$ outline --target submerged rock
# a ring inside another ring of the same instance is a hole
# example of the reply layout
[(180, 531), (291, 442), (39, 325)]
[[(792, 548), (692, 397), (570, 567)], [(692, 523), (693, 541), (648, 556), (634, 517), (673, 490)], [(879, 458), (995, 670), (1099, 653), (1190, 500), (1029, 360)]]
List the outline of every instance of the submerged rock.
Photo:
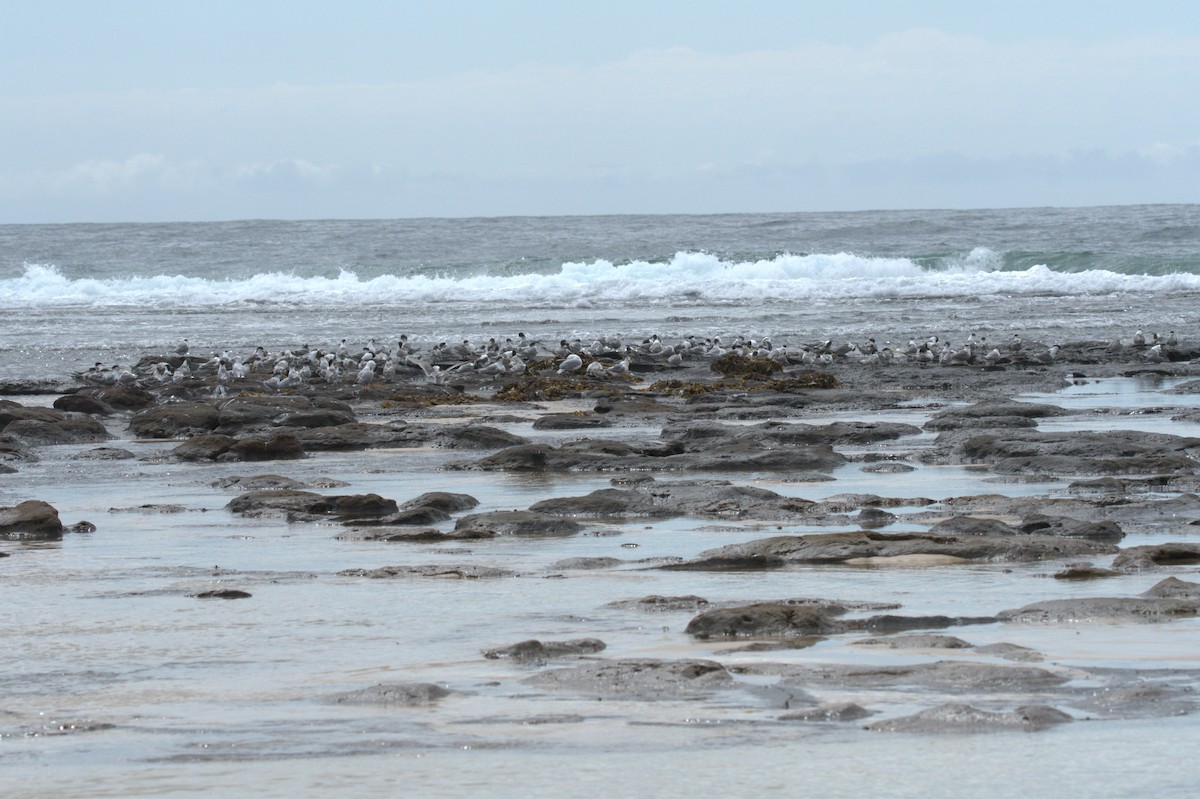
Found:
[(548, 659), (599, 653), (607, 647), (603, 641), (593, 638), (584, 638), (565, 641), (550, 641), (544, 642), (533, 639), (524, 641), (507, 647), (484, 650), (484, 657), (490, 659), (506, 658), (518, 661), (543, 661)]
[(1037, 731), (1075, 720), (1070, 715), (1049, 706), (1041, 705), (1030, 705), (1019, 707), (1009, 712), (990, 712), (962, 703), (946, 703), (910, 716), (879, 721), (866, 726), (866, 730), (890, 732), (937, 733), (982, 733), (1002, 731)]
[(735, 681), (721, 664), (710, 660), (693, 660), (628, 659), (590, 663), (574, 667), (547, 670), (527, 678), (526, 682), (540, 687), (607, 699), (624, 699), (654, 701), (663, 699), (700, 698), (733, 686)]
[(335, 695), (330, 700), (338, 704), (361, 705), (399, 706), (430, 705), (452, 694), (451, 690), (432, 683), (380, 683), (373, 686), (355, 691)]

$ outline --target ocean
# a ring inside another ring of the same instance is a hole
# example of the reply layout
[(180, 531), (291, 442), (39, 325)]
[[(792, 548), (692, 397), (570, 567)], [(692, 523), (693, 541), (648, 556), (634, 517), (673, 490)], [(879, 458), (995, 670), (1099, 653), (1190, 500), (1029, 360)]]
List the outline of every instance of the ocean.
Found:
[[(41, 445), (0, 476), (0, 508), (33, 498), (52, 503), (67, 524), (88, 519), (97, 530), (47, 543), (0, 541), (0, 794), (15, 796), (333, 796), (378, 793), (420, 796), (793, 796), (1027, 797), (1061, 785), (1078, 795), (1193, 797), (1198, 777), (1179, 742), (1198, 739), (1197, 715), (1097, 718), (1088, 692), (1117, 673), (1193, 699), (1200, 679), (1195, 617), (1162, 624), (978, 625), (953, 630), (973, 646), (1018, 644), (1045, 658), (1029, 664), (1069, 678), (1072, 723), (1047, 731), (934, 736), (865, 732), (863, 723), (788, 722), (767, 677), (738, 673), (736, 689), (702, 700), (579, 697), (545, 690), (528, 681), (542, 666), (485, 658), (482, 650), (528, 640), (603, 639), (605, 659), (717, 659), (734, 670), (781, 662), (813, 669), (832, 664), (887, 668), (943, 659), (1013, 666), (980, 650), (884, 650), (854, 645), (863, 635), (834, 635), (806, 649), (742, 651), (684, 634), (693, 611), (640, 612), (611, 604), (656, 594), (732, 603), (802, 597), (895, 605), (897, 614), (986, 616), (1036, 600), (1140, 594), (1165, 576), (1155, 572), (1087, 582), (1047, 579), (1060, 563), (974, 563), (914, 568), (855, 568), (820, 564), (763, 572), (658, 570), (647, 565), (762, 536), (834, 532), (827, 523), (678, 518), (590, 524), (582, 535), (417, 544), (344, 539), (337, 524), (237, 516), (227, 508), (239, 478), (271, 471), (328, 493), (377, 493), (402, 503), (432, 490), (472, 494), (484, 513), (609, 488), (611, 473), (529, 474), (448, 469), (480, 454), (428, 447), (321, 453), (298, 461), (182, 463), (169, 455), (179, 441), (133, 440), (120, 414), (107, 420), (120, 460), (90, 444)], [(1068, 343), (1172, 331), (1192, 350), (1200, 333), (1200, 205), (785, 214), (0, 226), (0, 383), (64, 381), (95, 363), (131, 363), (188, 339), (193, 353), (380, 343), (532, 338), (769, 337), (777, 343), (980, 337)], [(703, 473), (810, 501), (867, 495), (934, 501), (970, 496), (1069, 497), (1068, 480), (1045, 474), (998, 483), (986, 469), (922, 462), (936, 435), (925, 431), (890, 442), (844, 448), (850, 460), (819, 482), (778, 473)], [(1187, 376), (1100, 378), (1022, 400), (1060, 404), (1069, 415), (1039, 421), (1042, 430), (1132, 429), (1200, 436), (1200, 394), (1174, 392)], [(957, 700), (1006, 712), (1029, 697), (1001, 686), (864, 688), (810, 684), (816, 702), (860, 702), (882, 719)], [(333, 698), (391, 682), (437, 683), (453, 692), (432, 706), (348, 705)], [(902, 421), (920, 427), (949, 400), (936, 396), (876, 413), (807, 409), (789, 422)], [(510, 570), (500, 579), (365, 579), (352, 571), (390, 566), (463, 566)], [(484, 420), (534, 441), (558, 445), (583, 433), (533, 429), (534, 410), (515, 403)], [(370, 421), (420, 425), (462, 423), (472, 408), (452, 406), (426, 417), (381, 403), (361, 414)], [(1133, 534), (1122, 546), (1195, 539), (1194, 525)], [(660, 429), (630, 425), (609, 432), (625, 441), (656, 439)], [(889, 532), (925, 532), (901, 504)], [(233, 588), (251, 595), (236, 601), (198, 599), (199, 592)], [(867, 456), (904, 462), (910, 471), (877, 471)], [(573, 569), (570, 559), (608, 559), (609, 568)], [(559, 411), (588, 413), (595, 400), (560, 403)], [(9, 397), (48, 406), (54, 394)], [(1169, 572), (1196, 581), (1192, 566)]]
[(1076, 339), (1195, 327), (1200, 277), (1200, 205), (1126, 207), (682, 216), (630, 216), (342, 221), (246, 221), (206, 223), (0, 226), (0, 379), (50, 378), (171, 348), (185, 336), (198, 351), (333, 345), (342, 339), (391, 342), (402, 333), (421, 343), (514, 336), (517, 332), (548, 340), (614, 335), (639, 341), (654, 333), (665, 337), (770, 336), (778, 343), (843, 338), (906, 342), (910, 337), (1029, 334), (1042, 339)]

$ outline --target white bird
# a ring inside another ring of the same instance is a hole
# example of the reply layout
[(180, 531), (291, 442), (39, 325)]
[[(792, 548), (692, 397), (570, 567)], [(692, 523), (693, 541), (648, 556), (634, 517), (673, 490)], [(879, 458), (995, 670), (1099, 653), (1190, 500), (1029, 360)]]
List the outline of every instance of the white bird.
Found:
[(602, 379), (608, 376), (607, 375), (604, 365), (599, 361), (591, 361), (588, 365), (585, 371), (586, 375), (591, 378), (597, 378)]
[(189, 346), (188, 341), (185, 337), (177, 346), (175, 349), (175, 354), (182, 356), (186, 356), (189, 351)]
[(557, 370), (557, 374), (561, 375), (579, 370), (583, 364), (581, 357), (577, 354), (569, 353), (560, 364)]

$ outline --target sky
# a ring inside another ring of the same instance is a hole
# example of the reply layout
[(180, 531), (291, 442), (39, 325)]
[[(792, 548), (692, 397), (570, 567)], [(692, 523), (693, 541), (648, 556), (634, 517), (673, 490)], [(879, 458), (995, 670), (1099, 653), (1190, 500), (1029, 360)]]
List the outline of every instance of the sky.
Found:
[(662, 0), (367, 2), (105, 0), (0, 0), (0, 224), (649, 213), (717, 213), (1200, 203), (1200, 2), (1180, 1), (842, 2)]

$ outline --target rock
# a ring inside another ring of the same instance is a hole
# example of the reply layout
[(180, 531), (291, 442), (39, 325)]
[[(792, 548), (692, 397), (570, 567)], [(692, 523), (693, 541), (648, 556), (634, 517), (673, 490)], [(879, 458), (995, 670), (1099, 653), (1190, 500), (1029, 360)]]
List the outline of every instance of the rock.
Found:
[(1081, 580), (1101, 579), (1120, 575), (1121, 573), (1113, 570), (1097, 567), (1089, 562), (1067, 564), (1052, 576), (1056, 579), (1065, 580)]
[(12, 507), (0, 507), (0, 539), (26, 541), (53, 541), (62, 540), (64, 529), (56, 509), (48, 503), (38, 500), (26, 500)]
[(1017, 528), (1023, 534), (1052, 535), (1073, 538), (1079, 538), (1115, 544), (1125, 538), (1125, 533), (1116, 523), (1109, 521), (1089, 521), (1063, 517), (1054, 517), (1038, 513), (1025, 516)]
[(280, 433), (265, 439), (255, 438), (237, 440), (227, 451), (218, 456), (219, 461), (256, 461), (300, 459), (307, 456), (297, 436)]
[(152, 406), (157, 402), (157, 398), (151, 392), (135, 387), (113, 386), (111, 387), (82, 389), (75, 394), (94, 398), (117, 410), (135, 410)]
[(843, 702), (841, 703), (827, 704), (797, 712), (781, 715), (779, 721), (833, 722), (855, 721), (873, 715), (873, 711), (868, 710), (853, 702)]
[(566, 430), (604, 428), (613, 426), (612, 420), (602, 415), (566, 413), (554, 413), (541, 415), (531, 426), (536, 430)]
[(582, 529), (581, 525), (571, 520), (531, 511), (496, 511), (465, 516), (459, 519), (455, 527), (456, 532), (485, 531), (498, 536), (564, 536), (576, 534)]
[(1200, 439), (1135, 431), (1083, 431), (1061, 432), (1014, 431), (1003, 435), (980, 435), (966, 438), (959, 446), (960, 457), (970, 462), (990, 463), (998, 473), (1087, 474), (1157, 473), (1166, 474), (1199, 474), (1200, 465), (1195, 459), (1200, 453)]
[(282, 427), (278, 429), (280, 434), (288, 433), (296, 437), (305, 451), (323, 451), (354, 450), (378, 447), (395, 447), (416, 446), (423, 443), (420, 435), (404, 427), (399, 428), (386, 425), (359, 423), (349, 423), (333, 426), (312, 428)]
[(371, 579), (392, 579), (410, 577), (424, 577), (458, 579), (490, 579), (512, 577), (517, 574), (511, 570), (470, 564), (455, 565), (451, 564), (438, 564), (421, 566), (387, 566), (375, 569), (351, 569), (338, 572), (339, 576), (364, 577)]
[(1035, 650), (1009, 643), (997, 643), (993, 644), (974, 647), (974, 651), (979, 654), (999, 657), (1008, 660), (1022, 662), (1039, 662), (1044, 660), (1044, 656)]
[(1174, 577), (1169, 577), (1162, 580), (1143, 593), (1142, 596), (1147, 597), (1176, 598), (1200, 601), (1200, 583), (1184, 581)]
[(492, 537), (485, 534), (442, 532), (435, 528), (420, 527), (370, 526), (365, 528), (356, 527), (336, 535), (336, 540), (394, 543), (435, 543), (452, 541), (477, 540)]
[(930, 533), (938, 535), (957, 536), (1008, 536), (1017, 535), (1019, 531), (1014, 527), (998, 519), (980, 518), (969, 516), (956, 516), (934, 524), (930, 529)]
[(1002, 620), (1015, 623), (1086, 623), (1109, 622), (1140, 622), (1144, 623), (1163, 622), (1200, 615), (1200, 600), (1164, 597), (1089, 597), (1068, 599), (1048, 600), (1001, 612), (998, 616)]
[(983, 401), (964, 407), (949, 408), (934, 415), (924, 427), (928, 430), (945, 430), (977, 426), (997, 427), (1026, 426), (1034, 426), (1033, 419), (1060, 416), (1069, 412), (1055, 405), (1027, 403), (1003, 400), (1001, 401)]
[(379, 517), (368, 522), (364, 521), (356, 522), (347, 522), (347, 524), (371, 524), (393, 526), (426, 526), (439, 523), (451, 518), (449, 514), (437, 508), (427, 506), (401, 509), (396, 513)]
[(766, 521), (778, 521), (806, 518), (815, 504), (807, 500), (784, 497), (770, 490), (749, 486), (738, 486), (725, 481), (685, 481), (639, 483), (627, 489), (601, 489), (583, 497), (561, 497), (536, 503), (530, 507), (530, 511), (574, 518), (665, 518), (677, 516), (732, 519), (751, 518)]
[(546, 670), (527, 678), (526, 682), (542, 688), (566, 691), (581, 695), (600, 698), (655, 701), (667, 698), (692, 698), (705, 696), (734, 686), (734, 680), (721, 664), (710, 660), (693, 660), (629, 659), (588, 663), (575, 667)]
[(543, 642), (536, 640), (528, 640), (506, 647), (487, 650), (483, 653), (485, 657), (491, 659), (508, 658), (522, 662), (543, 661), (547, 659), (598, 653), (606, 648), (604, 642), (594, 638), (586, 638), (557, 642), (553, 641)]
[(971, 645), (962, 639), (951, 636), (925, 634), (923, 635), (901, 635), (878, 638), (868, 638), (853, 642), (856, 646), (875, 646), (896, 649), (957, 649), (970, 648)]
[(348, 410), (337, 410), (325, 408), (316, 408), (312, 409), (299, 410), (284, 414), (273, 421), (279, 426), (309, 428), (329, 427), (353, 423), (357, 421), (354, 413)]
[(480, 504), (477, 499), (465, 493), (437, 492), (427, 492), (400, 505), (401, 509), (422, 508), (427, 507), (437, 509), (449, 514), (472, 509)]
[(479, 450), (499, 449), (527, 444), (527, 440), (519, 436), (497, 428), (489, 426), (473, 424), (440, 428), (433, 432), (433, 442), (446, 449)]
[(1113, 568), (1123, 572), (1151, 570), (1157, 567), (1176, 565), (1190, 565), (1200, 563), (1200, 544), (1172, 542), (1162, 544), (1131, 547), (1122, 550), (1113, 560)]
[(1037, 731), (1072, 721), (1071, 716), (1052, 707), (1041, 705), (1022, 706), (1011, 712), (989, 712), (961, 703), (946, 703), (910, 716), (874, 722), (865, 728), (871, 731), (960, 734), (967, 733), (981, 733), (1008, 730)]
[(85, 414), (69, 413), (51, 411), (58, 415), (58, 419), (19, 419), (9, 422), (3, 429), (5, 434), (15, 436), (33, 445), (88, 443), (108, 440), (110, 437), (103, 423)]
[(613, 568), (619, 566), (625, 562), (620, 559), (611, 557), (575, 557), (561, 560), (551, 564), (548, 569), (552, 571), (575, 570), (597, 570)]
[(1078, 539), (1065, 539), (1041, 536), (940, 536), (925, 534), (884, 534), (866, 530), (855, 532), (773, 537), (706, 550), (691, 560), (661, 568), (679, 570), (767, 569), (794, 563), (860, 563), (864, 565), (886, 565), (887, 561), (873, 559), (903, 556), (933, 556), (957, 558), (966, 561), (1003, 562), (1021, 562), (1095, 555), (1111, 554), (1117, 549), (1110, 545)]
[(193, 436), (176, 447), (170, 452), (174, 457), (187, 461), (212, 461), (229, 450), (236, 443), (236, 439), (231, 436), (218, 434), (205, 434)]
[(125, 460), (132, 459), (136, 456), (130, 451), (122, 448), (112, 447), (98, 447), (83, 452), (77, 453), (71, 456), (71, 460), (96, 460), (100, 461), (115, 460)]
[(688, 611), (693, 612), (708, 607), (711, 603), (707, 600), (696, 595), (672, 596), (649, 595), (637, 599), (616, 601), (608, 603), (606, 607), (657, 612), (671, 612)]
[(383, 498), (376, 494), (331, 496), (325, 496), (310, 492), (291, 489), (264, 489), (244, 493), (230, 501), (226, 507), (233, 512), (245, 515), (258, 515), (272, 511), (311, 517), (331, 516), (342, 519), (381, 516), (397, 512), (398, 508), (394, 500)]
[(338, 704), (361, 705), (399, 706), (429, 705), (433, 704), (451, 694), (450, 690), (432, 683), (380, 683), (370, 687), (333, 696), (332, 701)]
[(196, 598), (209, 599), (223, 599), (228, 600), (249, 598), (253, 595), (244, 591), (233, 589), (218, 589), (198, 593), (191, 595)]
[(836, 614), (825, 608), (774, 603), (757, 603), (740, 607), (711, 609), (700, 614), (691, 620), (684, 632), (697, 638), (753, 636), (789, 636), (822, 634), (842, 630), (841, 626), (831, 622), (831, 616)]
[(219, 413), (213, 405), (206, 403), (178, 403), (150, 408), (137, 412), (129, 422), (129, 432), (139, 438), (160, 439), (194, 435), (211, 432), (219, 425)]
[(68, 394), (56, 399), (53, 404), (54, 409), (66, 412), (73, 412), (106, 416), (113, 413), (113, 408), (97, 398), (83, 394)]

